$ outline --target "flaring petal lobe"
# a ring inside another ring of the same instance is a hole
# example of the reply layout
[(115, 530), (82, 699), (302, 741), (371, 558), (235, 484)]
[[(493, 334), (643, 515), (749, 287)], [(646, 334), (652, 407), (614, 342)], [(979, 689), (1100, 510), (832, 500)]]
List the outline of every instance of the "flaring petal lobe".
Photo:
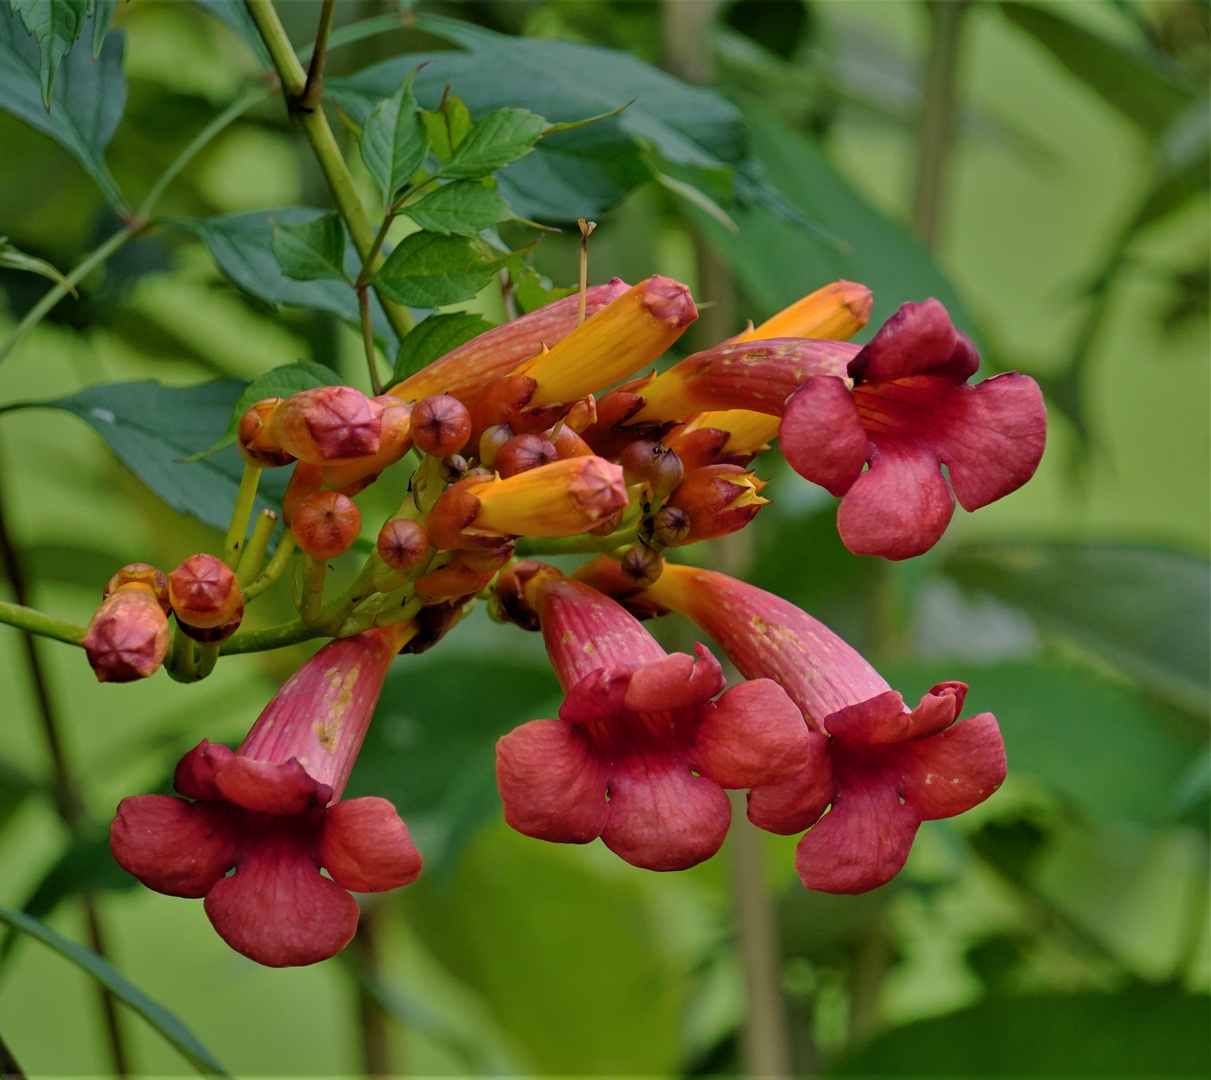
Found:
[(851, 377), (867, 382), (879, 383), (909, 376), (930, 373), (949, 362), (958, 347), (957, 333), (944, 306), (935, 299), (931, 298), (921, 303), (905, 303), (880, 329), (850, 364), (848, 370)]
[(198, 745), (186, 753), (178, 763), (174, 772), (174, 787), (181, 795), (192, 799), (215, 800), (224, 798), (215, 784), (215, 776), (236, 754), (224, 744), (214, 744), (204, 738)]
[(805, 764), (794, 777), (771, 784), (754, 787), (748, 794), (748, 818), (760, 828), (782, 836), (802, 832), (816, 823), (832, 801), (836, 791), (829, 750), (829, 737), (817, 731), (810, 731)]
[(422, 870), (422, 859), (411, 839), (406, 826), (388, 800), (377, 797), (362, 797), (336, 803), (326, 811), (316, 851), (319, 862), (342, 888), (357, 892), (379, 892), (404, 886), (416, 880)]
[(1007, 764), (1003, 740), (995, 719), (991, 713), (982, 713), (963, 721), (932, 737), (903, 744), (900, 748), (900, 785), (907, 803), (915, 808), (923, 821), (949, 817), (965, 812), (985, 800), (1000, 787), (1006, 776)]
[(870, 452), (868, 438), (852, 396), (842, 379), (834, 377), (812, 377), (787, 401), (779, 431), (779, 445), (788, 463), (801, 476), (824, 487), (836, 496), (843, 495), (859, 477)]
[(222, 797), (247, 810), (279, 815), (296, 815), (312, 807), (323, 806), (332, 798), (332, 788), (314, 780), (296, 759), (279, 763), (257, 761), (242, 755), (234, 755), (215, 775), (214, 782)]
[(624, 707), (634, 712), (651, 713), (674, 710), (704, 704), (721, 691), (727, 683), (719, 662), (703, 645), (695, 644), (695, 658), (679, 652), (647, 663), (633, 673), (624, 698)]
[(826, 718), (824, 725), (826, 730), (835, 737), (872, 744), (889, 744), (931, 736), (951, 726), (961, 709), (967, 687), (961, 683), (945, 683), (933, 688), (915, 709), (908, 711), (899, 692), (891, 691), (840, 710)]
[(708, 706), (696, 733), (692, 757), (695, 769), (724, 788), (746, 788), (775, 783), (796, 776), (806, 765), (809, 752), (809, 732), (797, 707), (778, 684), (767, 678), (742, 682), (729, 689), (714, 703)]
[(195, 803), (165, 795), (144, 795), (124, 798), (119, 805), (111, 830), (111, 850), (117, 862), (149, 888), (168, 895), (198, 899), (205, 895), (236, 861), (238, 842), (230, 810), (221, 804)]

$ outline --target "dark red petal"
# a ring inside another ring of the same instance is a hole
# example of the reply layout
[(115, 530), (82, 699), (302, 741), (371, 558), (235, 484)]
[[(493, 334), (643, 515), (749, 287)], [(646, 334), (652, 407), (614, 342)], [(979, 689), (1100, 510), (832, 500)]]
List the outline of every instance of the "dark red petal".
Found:
[(236, 755), (226, 745), (213, 744), (206, 738), (196, 747), (186, 753), (179, 762), (174, 773), (174, 786), (181, 795), (191, 799), (218, 800), (223, 798), (214, 781), (215, 775)]
[(809, 733), (800, 711), (778, 684), (767, 678), (742, 683), (729, 689), (715, 702), (708, 705), (695, 735), (692, 757), (695, 770), (725, 788), (747, 788), (774, 783), (798, 775), (806, 765), (809, 753)]
[(204, 909), (221, 938), (236, 951), (270, 968), (313, 964), (337, 954), (352, 938), (357, 926), (359, 911), (356, 901), (343, 887), (321, 874), (315, 854), (315, 828), (294, 818), (270, 818), (259, 821), (260, 832), (241, 855), (234, 875), (220, 879), (207, 894)]
[(783, 835), (798, 833), (810, 827), (819, 819), (834, 797), (836, 788), (831, 766), (829, 737), (810, 730), (805, 764), (795, 777), (772, 784), (756, 787), (748, 794), (748, 817), (756, 825), (764, 830)]
[(1005, 779), (1007, 766), (1004, 745), (996, 720), (991, 713), (983, 713), (963, 721), (932, 737), (899, 745), (901, 769), (900, 783), (907, 803), (916, 809), (923, 821), (949, 817), (962, 813), (985, 800), (998, 789)]
[(933, 369), (930, 374), (951, 380), (955, 384), (963, 383), (976, 374), (980, 365), (980, 359), (978, 351), (967, 335), (955, 329), (956, 347), (949, 361)]
[(727, 685), (718, 661), (702, 644), (695, 644), (695, 658), (682, 653), (672, 654), (644, 665), (632, 674), (624, 699), (625, 709), (640, 713), (662, 712), (705, 704)]
[(565, 843), (587, 843), (601, 835), (608, 819), (609, 805), (606, 800), (607, 776), (582, 732), (564, 720), (533, 720), (498, 740), (496, 772), (506, 822), (518, 832), (540, 839)]
[(724, 839), (731, 820), (731, 804), (725, 792), (713, 781), (701, 776), (695, 778), (687, 763), (650, 754), (646, 759), (637, 757), (615, 767), (610, 784), (609, 818), (601, 837), (606, 846), (632, 865), (659, 871), (681, 870), (695, 865), (716, 854)]
[(411, 839), (406, 826), (388, 800), (376, 797), (361, 797), (337, 803), (326, 810), (317, 848), (319, 862), (342, 888), (357, 892), (379, 892), (400, 887), (414, 882), (422, 870), (422, 859)]
[(848, 373), (854, 379), (874, 383), (886, 382), (907, 376), (929, 373), (948, 364), (958, 348), (957, 333), (944, 306), (935, 299), (931, 298), (921, 303), (905, 303), (879, 330), (871, 340), (849, 364)]
[(912, 442), (896, 440), (881, 440), (869, 468), (846, 493), (838, 509), (837, 525), (842, 539), (848, 549), (855, 554), (876, 555), (895, 560), (917, 556), (928, 550), (941, 538), (953, 514), (954, 498), (932, 453)]
[(190, 803), (175, 797), (160, 795), (126, 797), (120, 803), (111, 828), (110, 846), (116, 862), (150, 889), (173, 896), (196, 898), (204, 896), (235, 862), (238, 846), (237, 820), (226, 805), (210, 803)]
[(1013, 492), (1034, 475), (1045, 447), (1047, 418), (1042, 392), (1034, 379), (1012, 372), (993, 377), (973, 387), (961, 386), (946, 399), (935, 440), (941, 458), (947, 465), (955, 494), (966, 511), (973, 511)]
[(890, 691), (839, 710), (825, 719), (824, 728), (837, 738), (874, 744), (887, 744), (931, 736), (951, 725), (959, 713), (967, 687), (961, 683), (940, 684), (924, 696), (919, 705), (910, 712), (898, 692)]
[(788, 463), (803, 477), (824, 487), (836, 496), (844, 495), (858, 478), (871, 450), (852, 395), (842, 380), (834, 377), (812, 377), (787, 402), (779, 430), (779, 445)]
[(314, 780), (296, 759), (280, 763), (257, 761), (235, 754), (215, 775), (214, 783), (223, 798), (248, 810), (280, 815), (294, 815), (312, 807), (325, 806), (332, 796), (332, 789)]
[(894, 778), (874, 769), (849, 770), (830, 811), (811, 828), (798, 844), (796, 852), (796, 869), (806, 888), (829, 893), (852, 894), (862, 893), (886, 883), (904, 866), (920, 821), (917, 810), (908, 803), (900, 804)]
[(561, 719), (570, 723), (585, 725), (608, 720), (625, 709), (625, 699), (633, 672), (628, 668), (600, 668), (583, 677), (567, 691), (564, 702), (559, 711)]

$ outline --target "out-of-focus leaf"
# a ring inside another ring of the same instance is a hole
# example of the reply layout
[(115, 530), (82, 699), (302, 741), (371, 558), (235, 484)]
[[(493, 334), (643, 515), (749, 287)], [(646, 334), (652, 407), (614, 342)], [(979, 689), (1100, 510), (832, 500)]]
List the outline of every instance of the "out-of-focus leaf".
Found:
[(372, 279), (373, 285), (392, 301), (419, 307), (437, 307), (470, 299), (479, 292), (504, 261), (486, 259), (473, 242), (465, 238), (421, 231), (405, 237), (391, 253)]
[(479, 231), (510, 217), (512, 212), (508, 204), (498, 193), (495, 186), (465, 179), (439, 187), (416, 202), (408, 205), (404, 212), (424, 230), (445, 234), (476, 235)]
[(995, 714), (1005, 742), (1010, 772), (1032, 776), (1087, 814), (1108, 822), (1155, 826), (1174, 821), (1183, 809), (1176, 794), (1196, 750), (1177, 740), (1167, 721), (1133, 693), (1086, 673), (1043, 663), (1026, 661), (984, 665), (964, 663), (883, 664), (880, 671), (913, 704), (933, 685), (948, 680), (961, 680), (970, 686), (963, 715), (987, 711)]
[(494, 773), (494, 741), (520, 723), (546, 715), (554, 716), (559, 703), (559, 688), (549, 667), (528, 661), (517, 663), (460, 656), (450, 660), (401, 658), (388, 674), (373, 723), (350, 780), (349, 795), (376, 793), (391, 800), (408, 823), (424, 839), (423, 850), (430, 872), (452, 859), (473, 832), (500, 809)]
[(262, 66), (268, 68), (272, 68), (272, 61), (253, 20), (243, 0), (191, 0), (195, 5), (205, 10), (237, 33), (253, 52)]
[(756, 155), (763, 164), (769, 181), (812, 220), (842, 240), (841, 247), (803, 228), (791, 228), (784, 219), (760, 205), (730, 210), (741, 231), (734, 236), (702, 212), (694, 212), (694, 219), (733, 268), (754, 309), (746, 313), (755, 319), (764, 318), (828, 282), (842, 277), (868, 285), (874, 294), (874, 307), (867, 336), (907, 300), (920, 301), (932, 296), (945, 303), (957, 325), (979, 342), (979, 334), (957, 294), (927, 254), (907, 232), (867, 203), (830, 164), (813, 144), (765, 112), (751, 111), (747, 114)]
[(0, 832), (24, 803), (26, 798), (39, 788), (35, 781), (21, 770), (0, 758)]
[(103, 586), (122, 564), (121, 557), (105, 551), (75, 544), (42, 541), (29, 545), (25, 555), (32, 580), (74, 586), (94, 591), (99, 601)]
[(1031, 36), (1075, 76), (1150, 136), (1157, 136), (1192, 101), (1192, 93), (1162, 66), (1163, 58), (1158, 54), (1150, 55), (1104, 38), (1050, 10), (1031, 4), (1013, 2), (1000, 4), (1001, 11), (1012, 23)]
[(91, 46), (94, 60), (99, 57), (110, 22), (118, 4), (118, 0), (93, 0), (94, 10), (94, 15)]
[(92, 951), (68, 939), (43, 923), (23, 913), (0, 905), (0, 921), (13, 928), (38, 940), (76, 965), (92, 978), (104, 986), (139, 1015), (203, 1075), (229, 1076), (227, 1072), (210, 1052), (176, 1016), (148, 997), (104, 959)]
[(289, 225), (271, 218), (272, 236), (271, 245), (272, 251), (283, 273), (288, 277), (299, 281), (334, 280), (348, 283), (343, 264), (347, 241), (345, 230), (339, 214), (331, 211), (311, 220)]
[(403, 339), (396, 357), (392, 379), (393, 383), (399, 382), (420, 370), (453, 349), (492, 328), (492, 324), (477, 315), (463, 312), (433, 315), (423, 320)]
[[(227, 528), (243, 471), (243, 462), (234, 446), (192, 462), (184, 459), (211, 446), (228, 424), (234, 405), (247, 386), (243, 380), (223, 379), (192, 387), (166, 387), (151, 381), (98, 385), (57, 401), (41, 403), (44, 407), (63, 409), (80, 417), (98, 432), (114, 452), (145, 484), (171, 507), (218, 529)], [(257, 498), (257, 507), (279, 510), (288, 470), (265, 470)]]
[[(295, 206), (272, 211), (173, 221), (177, 226), (193, 233), (202, 239), (221, 271), (235, 284), (246, 292), (272, 305), (282, 304), (330, 311), (355, 326), (361, 323), (356, 294), (346, 283), (328, 280), (297, 281), (284, 274), (273, 252), (273, 222), (288, 226), (310, 223), (326, 214), (318, 209)], [(370, 295), (372, 320), (376, 338), (393, 345), (396, 339), (376, 298)], [(356, 278), (362, 264), (350, 240), (345, 250), (344, 269), (349, 278)]]
[(418, 111), (418, 106), (412, 91), (413, 71), (393, 96), (382, 101), (374, 108), (364, 125), (360, 147), (362, 157), (372, 177), (384, 194), (385, 201), (390, 204), (426, 160), (429, 149), (429, 139)]
[(1070, 637), (1140, 681), (1149, 691), (1159, 693), (1193, 712), (1205, 713), (1211, 688), (1211, 567), (1202, 559), (1174, 550), (1150, 546), (1104, 543), (1022, 543), (967, 545), (948, 558), (943, 568), (965, 588), (986, 592), (1025, 611), (1043, 627)]
[(249, 382), (233, 406), (230, 419), (224, 435), (208, 449), (207, 453), (219, 450), (235, 442), (240, 421), (244, 413), (255, 403), (269, 398), (280, 397), (284, 398), (302, 391), (328, 385), (337, 385), (340, 379), (332, 369), (308, 360), (301, 360), (293, 364), (281, 366), (263, 374)]
[(527, 155), (534, 147), (547, 125), (545, 118), (524, 109), (506, 107), (494, 111), (482, 118), (456, 146), (450, 156), (440, 167), (437, 176), (456, 179), (473, 179), (483, 177)]
[(40, 77), (43, 104), (49, 108), (55, 76), (61, 61), (68, 53), (81, 33), (84, 19), (91, 5), (91, 0), (8, 0), (11, 12), (20, 17), (22, 23), (38, 44), (41, 58)]
[[(123, 114), (127, 90), (122, 70), (123, 34), (116, 32), (107, 36), (95, 62), (88, 50), (74, 50), (62, 61), (51, 92), (49, 109), (43, 105), (40, 50), (35, 40), (27, 34), (15, 15), (0, 18), (0, 107), (57, 141), (83, 166), (112, 204), (119, 207), (125, 203), (106, 165), (103, 154)], [(84, 22), (83, 30), (91, 34), (92, 16)]]
[(1173, 988), (1134, 987), (1119, 994), (1045, 995), (989, 999), (951, 1015), (920, 1021), (890, 1031), (825, 1073), (829, 1075), (965, 1077), (1005, 1076), (1156, 1077), (1204, 1077), (1211, 1068), (1208, 998), (1204, 995), (1186, 995)]
[(75, 296), (76, 291), (59, 270), (46, 261), (24, 253), (7, 241), (7, 237), (0, 236), (0, 267), (18, 270), (36, 274), (58, 283), (62, 283)]

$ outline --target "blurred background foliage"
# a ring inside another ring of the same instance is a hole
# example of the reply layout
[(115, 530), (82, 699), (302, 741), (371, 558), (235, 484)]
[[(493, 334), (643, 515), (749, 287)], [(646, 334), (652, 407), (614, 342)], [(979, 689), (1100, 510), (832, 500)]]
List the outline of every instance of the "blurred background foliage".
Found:
[[(536, 638), (472, 617), (435, 652), (394, 666), (350, 791), (390, 796), (413, 828), (427, 871), (415, 887), (367, 902), (363, 930), (344, 956), (307, 970), (264, 970), (229, 951), (208, 927), (201, 907), (140, 889), (109, 860), (103, 827), (121, 795), (164, 788), (174, 759), (202, 737), (237, 740), (303, 651), (230, 658), (202, 684), (97, 685), (76, 650), (42, 642), (50, 698), (83, 786), (88, 821), (69, 833), (49, 798), (50, 771), (21, 635), (1, 630), (0, 900), (83, 940), (77, 894), (97, 895), (115, 964), (150, 997), (170, 1007), (235, 1074), (480, 1073), (711, 1075), (744, 1071), (748, 971), (734, 914), (752, 892), (750, 846), (781, 949), (776, 972), (795, 1072), (828, 1075), (1206, 1075), (1211, 942), (1208, 902), (1208, 131), (1209, 11), (1206, 0), (943, 4), (802, 0), (476, 0), (421, 8), (535, 42), (469, 37), (470, 57), (432, 33), (398, 28), (333, 50), (328, 91), (337, 127), (396, 86), (421, 51), (434, 60), (418, 89), (430, 107), (448, 79), (475, 113), (509, 102), (561, 121), (639, 98), (621, 118), (557, 137), (500, 177), (517, 213), (551, 222), (595, 215), (591, 277), (669, 275), (690, 283), (704, 310), (684, 346), (703, 347), (841, 275), (874, 289), (873, 329), (902, 302), (937, 295), (982, 347), (987, 372), (1020, 368), (1045, 384), (1052, 418), (1048, 451), (1033, 483), (973, 517), (962, 513), (934, 552), (896, 566), (848, 555), (835, 535), (833, 500), (766, 456), (775, 501), (750, 528), (705, 556), (806, 607), (868, 653), (908, 699), (944, 678), (970, 682), (969, 711), (994, 710), (1009, 749), (1010, 779), (993, 799), (960, 819), (925, 824), (905, 872), (861, 898), (805, 893), (793, 872), (793, 842), (737, 826), (720, 856), (688, 873), (664, 876), (631, 869), (601, 849), (546, 846), (505, 829), (492, 779), (492, 742), (518, 722), (551, 712), (559, 698)], [(2, 503), (34, 604), (84, 623), (113, 568), (136, 559), (171, 567), (219, 534), (162, 504), (92, 430), (99, 396), (62, 400), (98, 383), (151, 379), (171, 387), (248, 378), (305, 358), (358, 385), (365, 370), (342, 304), (259, 263), (255, 229), (275, 207), (330, 205), (321, 173), (276, 99), (229, 126), (167, 191), (159, 212), (200, 224), (159, 228), (120, 249), (11, 353), (0, 372), (0, 404), (60, 400), (58, 410), (16, 409), (0, 417)], [(119, 3), (100, 62), (82, 45), (69, 56), (121, 117), (104, 158), (119, 189), (141, 197), (188, 140), (256, 78), (261, 64), (224, 0)], [(21, 250), (66, 270), (120, 225), (113, 210), (56, 134), (0, 112), (0, 232)], [(3, 951), (0, 1031), (31, 1075), (95, 1074), (109, 1069), (97, 1003), (80, 971), (32, 943)], [(158, 390), (110, 394), (158, 449), (113, 447), (170, 461), (219, 437), (241, 381), (210, 387), (189, 431)], [(0, 338), (47, 290), (43, 278), (0, 267)], [(181, 1059), (131, 1015), (122, 1018), (138, 1073), (177, 1073)], [(546, 235), (533, 261), (556, 285), (575, 280), (576, 235)], [(604, 46), (718, 91), (703, 97), (632, 61), (560, 52), (558, 41)], [(313, 37), (318, 2), (278, 4), (296, 44)], [(337, 28), (393, 10), (384, 0), (340, 0)], [(399, 499), (389, 479), (364, 496), (366, 521)], [(945, 62), (953, 61), (954, 152), (945, 133)], [(502, 318), (499, 289), (459, 307)], [(258, 605), (257, 620), (281, 621), (282, 597)], [(374, 190), (355, 153), (347, 153), (368, 204)], [(690, 631), (670, 622), (658, 632), (683, 645)]]

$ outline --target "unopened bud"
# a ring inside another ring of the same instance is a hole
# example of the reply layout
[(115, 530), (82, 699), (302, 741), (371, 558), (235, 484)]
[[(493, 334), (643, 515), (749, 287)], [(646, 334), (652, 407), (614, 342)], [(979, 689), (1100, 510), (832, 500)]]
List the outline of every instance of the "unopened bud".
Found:
[(205, 553), (200, 553), (189, 557), (168, 576), (169, 596), (173, 611), (182, 627), (210, 630), (228, 625), (243, 609), (242, 593), (232, 570), (216, 557)]
[(595, 452), (582, 437), (565, 422), (556, 426), (552, 431), (549, 437), (551, 442), (555, 449), (559, 459), (578, 457), (592, 456)]
[(417, 448), (424, 453), (439, 457), (447, 457), (462, 450), (470, 437), (472, 424), (470, 414), (461, 401), (449, 395), (436, 395), (422, 400), (413, 409), (411, 419), (413, 441)]
[(556, 572), (544, 564), (533, 560), (523, 560), (515, 562), (503, 569), (497, 578), (493, 590), (494, 599), (493, 608), (495, 617), (503, 622), (508, 622), (527, 630), (537, 631), (541, 628), (538, 614), (527, 593), (527, 587), (534, 579)]
[(466, 491), (479, 499), (480, 506), (472, 524), (476, 530), (490, 530), (499, 534), (544, 537), (570, 536), (591, 529), (628, 503), (621, 467), (595, 456), (556, 461), (504, 479), (473, 482)]
[(534, 434), (512, 436), (501, 448), (495, 459), (495, 471), (505, 478), (559, 460), (559, 455), (554, 444), (540, 435)]
[(691, 473), (672, 496), (669, 506), (682, 510), (689, 516), (690, 531), (680, 543), (685, 544), (727, 535), (744, 527), (767, 501), (759, 495), (766, 483), (737, 465), (722, 464), (701, 468)]
[(628, 486), (647, 482), (654, 457), (660, 445), (652, 440), (641, 439), (630, 443), (622, 452), (619, 461), (623, 468), (625, 480)]
[(168, 592), (168, 577), (161, 571), (147, 563), (133, 563), (125, 566), (112, 576), (103, 591), (103, 596), (107, 597), (124, 585), (136, 583), (146, 586), (153, 593), (166, 615), (171, 610)]
[(652, 526), (655, 539), (665, 547), (674, 547), (683, 543), (691, 530), (690, 516), (683, 510), (669, 505), (655, 515)]
[(420, 577), (416, 583), (416, 595), (426, 604), (437, 604), (474, 596), (489, 584), (499, 568), (509, 561), (512, 555), (512, 544), (493, 552), (469, 551), (458, 552), (446, 565)]
[(625, 514), (625, 506), (604, 518), (599, 524), (588, 530), (591, 535), (598, 537), (608, 536), (619, 528)]
[(287, 452), (302, 460), (322, 464), (339, 460), (365, 457), (378, 453), (382, 431), (383, 406), (352, 387), (342, 386), (326, 386), (300, 392), (282, 401), (273, 414), (271, 425), (278, 444)]
[(479, 457), (482, 465), (492, 468), (500, 450), (513, 436), (512, 428), (508, 424), (500, 423), (488, 427), (481, 436), (479, 442)]
[(278, 445), (270, 423), (281, 401), (280, 397), (258, 401), (245, 411), (238, 425), (237, 442), (240, 453), (246, 462), (262, 468), (272, 468), (286, 465), (296, 459)]
[(149, 677), (160, 667), (166, 655), (169, 643), (169, 625), (165, 611), (153, 589), (144, 583), (132, 582), (117, 587), (107, 595), (91, 619), (82, 642), (92, 668), (99, 682), (127, 682)]
[(290, 525), (296, 512), (304, 500), (319, 491), (322, 487), (324, 470), (321, 466), (304, 461), (298, 461), (293, 470), (282, 499), (282, 514), (285, 525)]
[(456, 454), (440, 460), (439, 473), (441, 479), (444, 483), (451, 484), (456, 482), (464, 477), (468, 470), (468, 463), (462, 455)]
[(685, 473), (684, 467), (678, 455), (671, 450), (660, 447), (652, 462), (649, 472), (648, 482), (656, 499), (662, 499), (668, 496), (682, 483)]
[(349, 549), (359, 535), (361, 526), (360, 512), (350, 498), (336, 492), (318, 492), (305, 498), (296, 511), (291, 522), (292, 533), (300, 550), (315, 559), (321, 560), (336, 557)]
[(401, 518), (386, 522), (380, 531), (375, 548), (383, 562), (394, 570), (409, 571), (420, 565), (428, 556), (430, 549), (429, 537), (421, 525), (409, 519)]
[(640, 587), (645, 587), (652, 584), (659, 579), (664, 567), (664, 560), (662, 555), (651, 548), (641, 544), (635, 544), (625, 552), (620, 564), (621, 573), (628, 582)]
[(383, 407), (379, 447), (376, 454), (323, 466), (324, 486), (352, 497), (368, 486), (387, 468), (400, 460), (412, 446), (410, 415), (411, 409), (409, 405), (390, 395), (381, 395), (371, 400)]

